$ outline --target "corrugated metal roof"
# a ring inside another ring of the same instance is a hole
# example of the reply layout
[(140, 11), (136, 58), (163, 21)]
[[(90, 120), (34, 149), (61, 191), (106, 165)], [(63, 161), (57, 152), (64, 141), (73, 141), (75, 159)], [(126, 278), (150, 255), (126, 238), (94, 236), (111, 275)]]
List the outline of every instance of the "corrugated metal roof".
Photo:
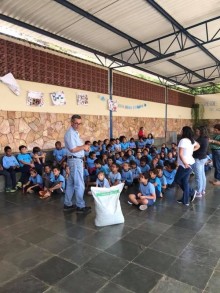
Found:
[[(158, 0), (157, 3), (184, 28), (194, 25), (197, 25), (188, 31), (197, 39), (197, 47), (195, 47), (195, 41), (182, 35), (186, 47), (194, 47), (172, 55), (172, 52), (177, 52), (182, 50), (181, 46), (174, 35), (154, 42), (148, 43), (151, 41), (173, 33), (174, 27), (164, 14), (151, 5), (151, 1), (139, 0), (73, 0), (65, 1), (39, 0), (1, 0), (1, 10), (2, 14), (65, 38), (86, 46), (109, 55), (134, 47), (140, 42), (148, 44), (154, 51), (146, 53), (146, 49), (140, 47), (134, 53), (131, 49), (122, 55), (118, 54), (116, 57), (125, 61), (129, 60), (130, 63), (141, 63), (140, 67), (160, 75), (167, 76), (171, 76), (193, 71), (216, 64), (216, 60), (220, 59), (219, 40), (203, 46), (205, 49), (198, 47), (198, 44), (207, 39), (207, 33), (203, 26), (198, 24), (202, 22), (215, 17), (219, 17), (220, 5), (220, 0), (169, 0), (171, 1)], [(98, 23), (92, 21), (90, 15), (81, 15), (76, 11), (62, 5), (67, 3), (75, 5), (94, 16), (98, 19)], [(220, 22), (218, 18), (217, 20), (207, 24), (209, 36), (214, 36), (218, 28), (220, 28)], [(157, 51), (163, 54), (171, 54), (170, 58), (146, 64), (143, 63), (151, 59), (155, 59), (158, 55)], [(30, 32), (33, 36), (46, 41), (49, 37), (43, 36), (37, 32)], [(203, 80), (196, 74), (192, 77), (192, 81)], [(19, 32), (26, 32), (27, 28), (19, 28)], [(10, 25), (10, 27), (18, 30), (17, 25)], [(112, 31), (112, 27), (120, 31)], [(63, 46), (68, 48), (71, 46), (63, 44)], [(120, 34), (127, 34), (128, 40), (125, 36)], [(212, 54), (207, 54), (206, 49)], [(1, 20), (0, 25), (5, 24)], [(128, 39), (132, 40), (129, 45)], [(140, 55), (136, 54), (139, 50)], [(179, 31), (176, 27), (175, 31)], [(106, 27), (106, 24), (111, 26)]]

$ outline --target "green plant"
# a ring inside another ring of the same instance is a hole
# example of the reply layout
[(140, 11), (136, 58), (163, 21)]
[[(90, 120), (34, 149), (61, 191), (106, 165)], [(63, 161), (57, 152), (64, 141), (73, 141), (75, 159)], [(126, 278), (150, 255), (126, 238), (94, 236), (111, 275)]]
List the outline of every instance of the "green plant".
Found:
[(203, 119), (204, 113), (204, 106), (201, 104), (196, 103), (194, 104), (193, 105), (191, 111), (191, 115), (193, 122), (193, 128), (195, 128), (202, 125), (204, 123), (202, 119)]

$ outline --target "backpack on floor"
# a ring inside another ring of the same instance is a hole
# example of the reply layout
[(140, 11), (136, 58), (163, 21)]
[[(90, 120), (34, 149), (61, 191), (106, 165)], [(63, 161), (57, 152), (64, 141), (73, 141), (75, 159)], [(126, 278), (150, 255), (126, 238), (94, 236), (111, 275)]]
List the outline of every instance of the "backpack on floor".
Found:
[(96, 213), (95, 224), (97, 226), (105, 226), (117, 224), (124, 223), (124, 216), (123, 216), (120, 203), (119, 198), (124, 185), (122, 182), (121, 184), (107, 188), (91, 187), (92, 194), (95, 202), (95, 209)]

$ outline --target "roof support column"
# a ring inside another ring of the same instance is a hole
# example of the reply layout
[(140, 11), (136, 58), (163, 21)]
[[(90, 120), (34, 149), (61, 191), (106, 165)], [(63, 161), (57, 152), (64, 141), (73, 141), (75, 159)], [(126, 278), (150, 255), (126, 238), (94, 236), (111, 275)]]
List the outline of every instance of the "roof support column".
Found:
[(168, 86), (165, 86), (165, 117), (164, 124), (165, 138), (165, 142), (167, 142), (167, 130), (168, 132), (167, 127), (167, 123), (168, 109), (167, 110), (168, 106)]
[[(108, 70), (108, 89), (109, 99), (112, 100), (113, 90), (113, 70), (114, 69), (110, 68)], [(109, 110), (109, 137), (112, 138), (113, 138), (113, 123), (112, 119), (113, 117), (112, 112), (113, 111)]]

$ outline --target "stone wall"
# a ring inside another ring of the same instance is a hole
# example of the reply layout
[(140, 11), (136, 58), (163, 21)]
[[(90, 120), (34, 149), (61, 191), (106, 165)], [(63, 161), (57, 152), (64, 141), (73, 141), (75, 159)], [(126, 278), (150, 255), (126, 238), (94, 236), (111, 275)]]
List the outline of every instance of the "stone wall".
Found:
[[(54, 148), (54, 145), (57, 140), (63, 141), (64, 134), (70, 123), (71, 114), (38, 113), (30, 112), (8, 111), (0, 111), (0, 153), (3, 153), (3, 150), (6, 145), (10, 145), (16, 153), (20, 144), (25, 144), (30, 151), (34, 146), (38, 146), (43, 149), (49, 149)], [(123, 117), (113, 117), (113, 133), (116, 138), (123, 134), (127, 136), (128, 138), (133, 137), (137, 138), (137, 134), (139, 127), (144, 126), (147, 133), (152, 132), (155, 137), (164, 137), (164, 119), (158, 118), (145, 118)], [(82, 115), (83, 124), (81, 134), (82, 139), (90, 141), (107, 138), (109, 135), (109, 116), (89, 115)], [(191, 125), (191, 121), (186, 119), (168, 119), (168, 130), (179, 132), (182, 126), (187, 125)]]

